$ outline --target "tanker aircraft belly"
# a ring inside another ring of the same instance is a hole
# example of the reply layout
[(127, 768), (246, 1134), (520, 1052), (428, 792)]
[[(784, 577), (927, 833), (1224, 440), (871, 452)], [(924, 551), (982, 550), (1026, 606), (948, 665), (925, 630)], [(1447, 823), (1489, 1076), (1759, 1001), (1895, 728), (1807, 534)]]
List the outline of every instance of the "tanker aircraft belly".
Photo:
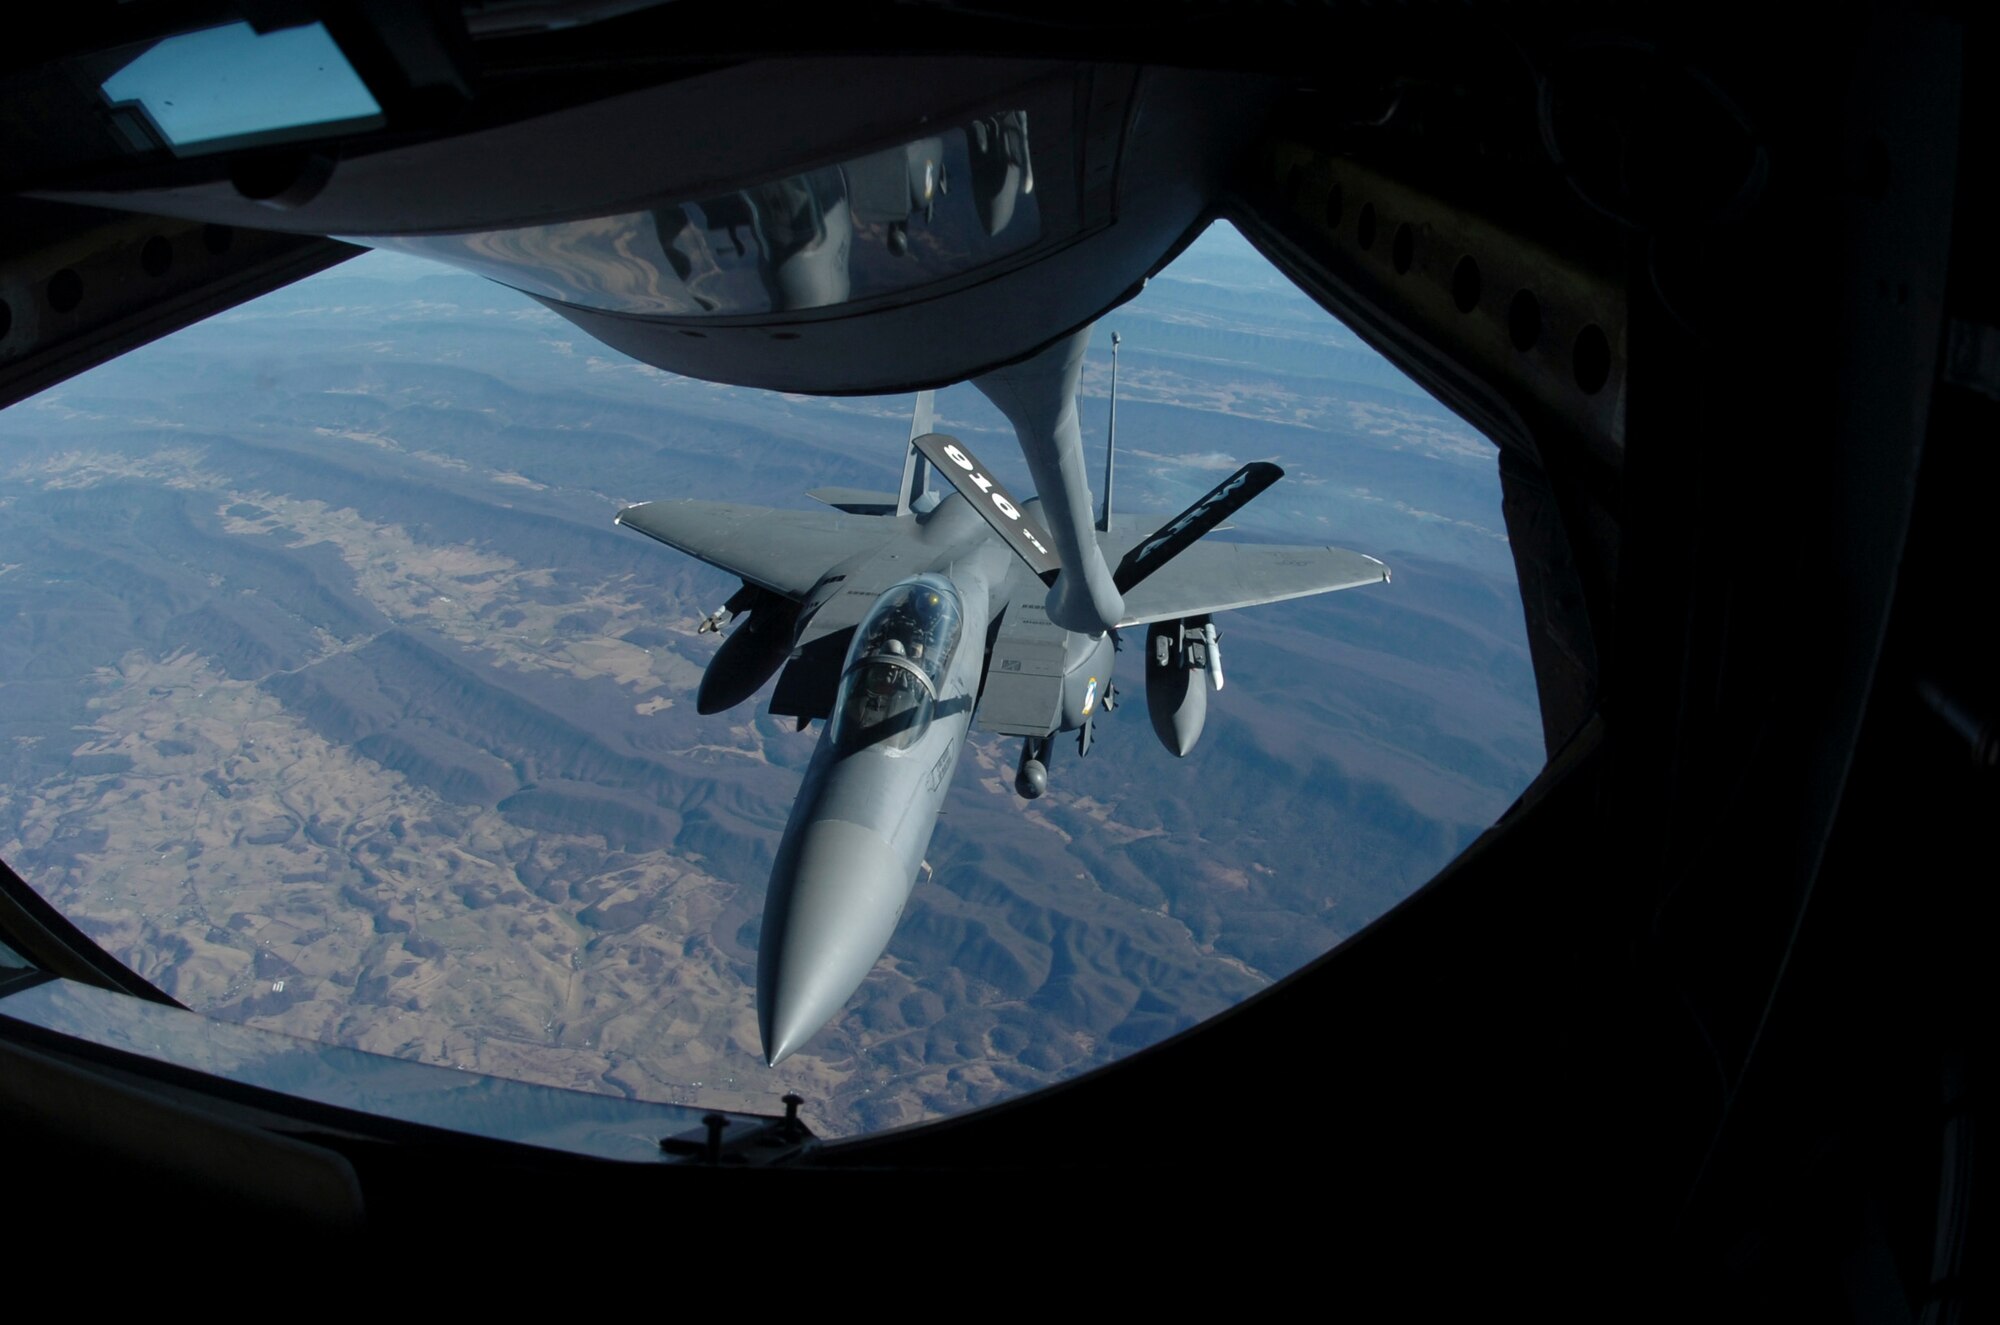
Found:
[[(757, 1007), (765, 1058), (775, 1066), (835, 1017), (885, 951), (916, 882), (969, 727), (1024, 737), (1015, 789), (1030, 800), (1045, 793), (1053, 738), (1073, 730), (1084, 755), (1092, 748), (1096, 712), (1116, 706), (1111, 670), (1123, 626), (1146, 626), (1146, 693), (1155, 733), (1178, 756), (1191, 751), (1205, 721), (1206, 693), (1223, 685), (1214, 612), (1389, 580), (1382, 562), (1344, 549), (1199, 543), (1202, 535), (1281, 474), (1273, 464), (1249, 464), (1174, 520), (1146, 531), (1088, 527), (1088, 493), (1047, 509), (1039, 499), (1015, 501), (956, 439), (929, 431), (928, 393), (924, 393), (900, 493), (818, 492), (835, 510), (789, 511), (696, 500), (653, 501), (620, 510), (617, 522), (739, 577), (743, 586), (699, 626), (716, 632), (742, 615), (705, 671), (696, 707), (712, 713), (745, 700), (778, 673), (771, 712), (825, 722), (773, 861), (759, 945)], [(1100, 593), (1062, 595), (1062, 547), (1086, 547)], [(1097, 604), (1117, 615), (1100, 630), (1077, 631), (1057, 621)], [(1040, 437), (1016, 420), (1032, 468), (1054, 474), (1064, 457), (1034, 456)], [(940, 498), (927, 490), (926, 459), (958, 489)], [(1042, 527), (1045, 510), (1073, 525), (1058, 532)]]

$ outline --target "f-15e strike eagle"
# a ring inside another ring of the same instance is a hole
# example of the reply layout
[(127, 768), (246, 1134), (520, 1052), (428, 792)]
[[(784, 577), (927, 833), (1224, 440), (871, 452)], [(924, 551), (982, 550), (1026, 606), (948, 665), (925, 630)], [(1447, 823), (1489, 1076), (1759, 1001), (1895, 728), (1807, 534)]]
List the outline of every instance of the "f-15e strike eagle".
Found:
[[(1113, 707), (1112, 668), (1122, 629), (1145, 625), (1146, 698), (1155, 733), (1176, 756), (1191, 751), (1204, 725), (1207, 689), (1224, 683), (1212, 613), (1389, 580), (1388, 567), (1370, 556), (1334, 548), (1203, 543), (1201, 537), (1283, 474), (1274, 464), (1252, 462), (1157, 530), (1122, 529), (1111, 521), (1109, 447), (1103, 513), (1093, 523), (1075, 406), (1087, 327), (1023, 362), (973, 380), (1012, 421), (1040, 495), (1018, 502), (958, 440), (931, 430), (931, 393), (920, 394), (901, 486), (894, 495), (826, 489), (810, 494), (836, 509), (816, 514), (695, 500), (656, 501), (622, 509), (616, 521), (741, 578), (743, 587), (700, 626), (712, 631), (747, 613), (707, 666), (696, 697), (700, 714), (720, 712), (747, 699), (782, 667), (769, 709), (775, 714), (826, 721), (779, 846), (768, 889), (759, 949), (757, 1007), (765, 1058), (775, 1066), (837, 1015), (887, 947), (919, 873), (969, 727), (1024, 738), (1015, 786), (1028, 799), (1045, 793), (1053, 738), (1073, 730), (1088, 754), (1096, 711)], [(934, 467), (956, 491), (939, 495), (928, 484)]]

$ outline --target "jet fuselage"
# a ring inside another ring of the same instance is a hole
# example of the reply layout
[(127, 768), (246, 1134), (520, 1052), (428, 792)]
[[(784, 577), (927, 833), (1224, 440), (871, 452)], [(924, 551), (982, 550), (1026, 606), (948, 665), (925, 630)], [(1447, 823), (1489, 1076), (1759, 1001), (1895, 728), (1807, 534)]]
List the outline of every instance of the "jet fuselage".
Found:
[[(769, 884), (759, 945), (758, 1012), (767, 1059), (775, 1065), (835, 1017), (885, 951), (920, 871), (979, 696), (992, 624), (1017, 596), (1039, 597), (1043, 588), (957, 493), (917, 520), (919, 544), (931, 553), (912, 562), (912, 574), (883, 591), (858, 627), (845, 660), (839, 698), (822, 731), (779, 846)], [(1109, 684), (1109, 639), (1071, 636), (1065, 654), (1064, 726), (1083, 719)], [(932, 668), (941, 637), (937, 617), (952, 616), (948, 657)]]
[[(1388, 567), (1368, 555), (1325, 546), (1221, 545), (1201, 542), (1223, 519), (1283, 475), (1275, 464), (1252, 460), (1174, 519), (1148, 532), (1114, 530), (1109, 510), (1092, 526), (1074, 405), (1082, 332), (1035, 358), (1034, 372), (996, 374), (977, 383), (1009, 416), (1039, 484), (1060, 490), (1061, 500), (1018, 500), (955, 438), (933, 431), (929, 396), (919, 395), (902, 482), (891, 495), (830, 487), (812, 493), (835, 513), (798, 512), (686, 499), (623, 508), (617, 521), (740, 577), (744, 586), (700, 624), (705, 632), (746, 611), (751, 615), (715, 655), (696, 700), (703, 713), (745, 699), (777, 670), (772, 713), (826, 721), (774, 859), (759, 945), (757, 1014), (767, 1062), (780, 1062), (833, 1018), (885, 951), (916, 882), (969, 727), (1024, 740), (1013, 786), (1027, 800), (1045, 795), (1054, 736), (1077, 730), (1081, 753), (1090, 752), (1095, 709), (1111, 707), (1116, 630), (1148, 624), (1147, 693), (1156, 731), (1173, 754), (1186, 756), (1201, 732), (1206, 698), (1198, 687), (1223, 681), (1210, 614), (1388, 580)], [(956, 490), (938, 501), (926, 485), (929, 472), (941, 472)], [(1106, 548), (1125, 550), (1114, 572)]]

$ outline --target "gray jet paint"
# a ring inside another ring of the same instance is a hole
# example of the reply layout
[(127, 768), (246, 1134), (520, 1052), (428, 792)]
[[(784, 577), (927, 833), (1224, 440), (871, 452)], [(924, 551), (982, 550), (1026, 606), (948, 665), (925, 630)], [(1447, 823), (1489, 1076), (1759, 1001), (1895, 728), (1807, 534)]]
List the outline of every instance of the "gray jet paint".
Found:
[[(946, 463), (940, 472), (964, 489), (936, 501), (907, 467), (899, 493), (822, 492), (833, 512), (786, 511), (693, 500), (652, 502), (623, 509), (616, 521), (741, 578), (746, 588), (704, 623), (717, 629), (743, 603), (751, 613), (795, 614), (788, 652), (773, 642), (719, 652), (709, 666), (733, 673), (704, 682), (704, 694), (749, 695), (782, 665), (772, 712), (826, 721), (782, 837), (770, 879), (759, 949), (757, 1012), (767, 1061), (774, 1065), (803, 1045), (837, 1014), (885, 951), (913, 889), (970, 725), (1025, 738), (1017, 789), (1033, 798), (1047, 785), (1047, 752), (1055, 735), (1074, 730), (1087, 754), (1096, 713), (1112, 706), (1113, 639), (1107, 632), (1066, 630), (1055, 618), (1107, 610), (1112, 628), (1181, 621), (1172, 638), (1206, 642), (1174, 664), (1221, 681), (1212, 633), (1200, 630), (1209, 613), (1389, 580), (1388, 569), (1376, 559), (1342, 549), (1193, 542), (1156, 564), (1120, 595), (1105, 566), (1215, 505), (1228, 483), (1162, 527), (1091, 529), (1088, 492), (1067, 492), (1052, 537), (1039, 534), (1042, 502), (996, 503), (1013, 517), (1014, 545), (1002, 540), (991, 490), (967, 475), (978, 466), (954, 439), (931, 434), (923, 442), (967, 458), (970, 470)], [(1054, 548), (1085, 541), (1086, 574), (1109, 592), (1062, 595), (1062, 573), (1029, 565), (1037, 537)], [(1039, 441), (1078, 450), (1073, 407), (1063, 416), (1030, 382), (1018, 399), (1037, 402), (1038, 425), (1016, 424), (1031, 458)], [(924, 613), (957, 611), (956, 644), (941, 661)], [(1192, 723), (1168, 721), (1160, 736), (1175, 754), (1186, 754), (1200, 730), (1198, 710)], [(1030, 468), (1069, 485), (1080, 466), (1044, 454)], [(1060, 377), (1073, 380), (1076, 356), (1066, 348), (1047, 357)], [(1204, 678), (1186, 674), (1168, 689), (1177, 704)], [(914, 433), (929, 430), (929, 393), (923, 394)]]

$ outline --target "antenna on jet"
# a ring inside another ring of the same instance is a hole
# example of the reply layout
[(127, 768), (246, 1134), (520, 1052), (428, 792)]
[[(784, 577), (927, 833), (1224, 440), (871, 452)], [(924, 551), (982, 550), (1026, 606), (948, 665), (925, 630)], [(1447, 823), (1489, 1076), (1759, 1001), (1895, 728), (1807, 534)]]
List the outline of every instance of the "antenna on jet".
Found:
[(1103, 488), (1103, 507), (1097, 526), (1098, 531), (1109, 531), (1111, 526), (1112, 496), (1114, 472), (1118, 351), (1122, 337), (1114, 330), (1111, 334), (1112, 360), (1112, 371), (1110, 391), (1110, 408)]

